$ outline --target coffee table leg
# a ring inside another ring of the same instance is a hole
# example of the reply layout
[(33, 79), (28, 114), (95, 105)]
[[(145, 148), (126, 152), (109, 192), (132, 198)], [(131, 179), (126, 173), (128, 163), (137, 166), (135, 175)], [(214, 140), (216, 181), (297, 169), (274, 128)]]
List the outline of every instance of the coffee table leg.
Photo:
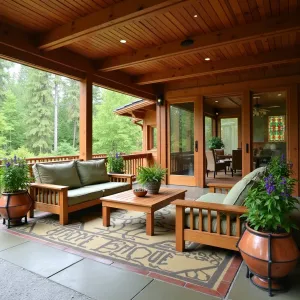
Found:
[(146, 234), (150, 236), (153, 236), (154, 234), (154, 212), (149, 212), (151, 213), (147, 213), (146, 220)]
[(108, 227), (110, 226), (110, 207), (103, 206), (102, 210), (103, 226)]

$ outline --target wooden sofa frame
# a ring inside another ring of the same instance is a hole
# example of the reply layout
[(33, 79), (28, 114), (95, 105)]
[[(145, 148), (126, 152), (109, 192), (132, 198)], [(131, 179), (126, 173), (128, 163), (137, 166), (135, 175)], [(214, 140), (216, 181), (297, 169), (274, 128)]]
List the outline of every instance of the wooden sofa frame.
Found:
[[(189, 241), (232, 250), (238, 251), (236, 244), (240, 238), (241, 234), (241, 223), (240, 216), (247, 211), (246, 207), (211, 203), (200, 202), (185, 200), (176, 200), (171, 203), (176, 205), (176, 250), (182, 252), (185, 250), (185, 241)], [(234, 184), (226, 184), (211, 183), (208, 184), (210, 193), (227, 193), (232, 188)], [(212, 218), (211, 211), (217, 211), (217, 233), (212, 232)], [(185, 209), (190, 207), (190, 228), (185, 228)], [(203, 222), (203, 210), (207, 210), (208, 231), (204, 231), (202, 226)], [(199, 229), (194, 229), (194, 217), (193, 210), (199, 210), (199, 223), (198, 225)], [(221, 234), (221, 214), (226, 216), (226, 234)], [(231, 235), (230, 229), (233, 216), (235, 217), (236, 223), (236, 235)]]
[[(68, 196), (67, 198), (68, 187), (66, 186), (52, 185), (48, 184), (32, 183), (30, 186), (30, 194), (33, 200), (34, 200), (34, 204), (28, 214), (28, 217), (33, 218), (34, 216), (34, 209), (35, 209), (59, 215), (59, 221), (62, 226), (68, 224), (68, 217), (69, 213), (73, 212), (96, 205), (101, 204), (101, 198), (93, 200), (70, 206), (68, 206)], [(131, 189), (134, 175), (128, 174), (108, 174), (111, 182), (126, 182), (130, 184)]]

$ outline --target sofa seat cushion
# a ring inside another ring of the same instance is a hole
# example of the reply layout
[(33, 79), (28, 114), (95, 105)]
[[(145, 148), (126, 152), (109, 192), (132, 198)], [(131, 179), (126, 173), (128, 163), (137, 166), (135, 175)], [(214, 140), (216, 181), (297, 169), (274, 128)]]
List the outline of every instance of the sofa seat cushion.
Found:
[(56, 185), (67, 186), (71, 189), (77, 188), (81, 187), (81, 183), (78, 174), (75, 160), (70, 162), (63, 163), (47, 164), (38, 164), (40, 163), (35, 164), (33, 170), (35, 170), (34, 173), (37, 182), (44, 184), (51, 184)]
[(104, 196), (110, 196), (110, 195), (126, 191), (131, 189), (130, 184), (122, 182), (109, 182), (101, 184), (102, 185), (103, 193), (104, 191)]
[(109, 176), (108, 176), (105, 164), (105, 159), (100, 159), (102, 160), (79, 161), (77, 161), (77, 167), (80, 180), (83, 186), (92, 185), (100, 183), (109, 182)]
[[(227, 230), (227, 225), (226, 218), (225, 216), (221, 216), (221, 225), (220, 230), (221, 234), (225, 235)], [(211, 221), (211, 232), (216, 233), (217, 231), (217, 218), (216, 216), (212, 216)], [(230, 233), (232, 236), (236, 235), (236, 222), (235, 220), (231, 220), (230, 225)], [(208, 231), (208, 217), (203, 215), (203, 217), (202, 230), (206, 232)], [(199, 213), (195, 214), (194, 212), (194, 229), (199, 229)], [(190, 228), (190, 220), (188, 216), (186, 214), (185, 223), (186, 228)], [(242, 231), (244, 224), (245, 223), (241, 222), (241, 231), (239, 232), (243, 232)]]
[(104, 184), (95, 184), (97, 185), (84, 186), (76, 189), (70, 190), (68, 190), (68, 205), (71, 206), (82, 203), (88, 201), (98, 199), (104, 196), (103, 185)]

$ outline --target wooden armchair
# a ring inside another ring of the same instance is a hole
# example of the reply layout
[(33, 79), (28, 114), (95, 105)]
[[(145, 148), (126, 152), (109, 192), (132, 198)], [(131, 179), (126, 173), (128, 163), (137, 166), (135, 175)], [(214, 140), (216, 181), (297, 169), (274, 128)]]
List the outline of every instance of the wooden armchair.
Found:
[[(34, 204), (28, 214), (29, 217), (34, 217), (34, 209), (42, 211), (48, 212), (59, 215), (59, 221), (62, 226), (68, 224), (68, 214), (85, 208), (91, 207), (98, 204), (101, 204), (101, 198), (98, 198), (70, 206), (69, 207), (68, 200), (68, 187), (66, 186), (54, 185), (38, 183), (32, 183), (30, 186), (30, 194), (33, 200), (34, 200)], [(128, 174), (108, 174), (109, 176), (110, 182), (126, 182), (130, 184), (131, 189), (134, 175)]]
[(206, 166), (207, 178), (208, 176), (209, 171), (213, 171), (214, 173), (214, 178), (218, 171), (224, 170), (226, 175), (226, 163), (222, 161), (218, 162), (216, 159), (216, 156), (214, 150), (208, 150), (210, 151), (206, 151), (207, 168)]
[[(185, 241), (190, 241), (213, 246), (238, 251), (236, 244), (241, 235), (242, 227), (242, 223), (240, 216), (246, 212), (246, 207), (242, 206), (228, 205), (196, 201), (180, 200), (176, 200), (171, 203), (176, 205), (176, 250), (182, 252), (185, 248)], [(211, 192), (223, 192), (227, 193), (234, 184), (224, 184), (212, 183), (208, 185)], [(188, 226), (186, 226), (186, 209), (190, 208)], [(235, 229), (233, 231), (233, 224)], [(197, 217), (198, 221), (195, 222)]]

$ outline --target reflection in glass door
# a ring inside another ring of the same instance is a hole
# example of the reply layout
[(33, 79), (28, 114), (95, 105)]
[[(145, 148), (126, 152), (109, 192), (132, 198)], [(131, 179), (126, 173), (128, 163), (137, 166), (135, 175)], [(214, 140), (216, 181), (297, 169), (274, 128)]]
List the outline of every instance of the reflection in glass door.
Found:
[(194, 102), (180, 103), (170, 105), (169, 113), (170, 127), (170, 160), (169, 169), (170, 175), (187, 176), (191, 177), (194, 176), (194, 166), (195, 162), (194, 151)]
[(284, 155), (286, 158), (287, 147), (286, 136), (287, 138), (286, 126), (287, 122), (286, 115), (286, 91), (279, 91), (275, 92), (254, 93), (252, 96), (253, 118), (253, 167), (254, 169), (259, 167), (266, 166), (273, 156), (279, 156)]

